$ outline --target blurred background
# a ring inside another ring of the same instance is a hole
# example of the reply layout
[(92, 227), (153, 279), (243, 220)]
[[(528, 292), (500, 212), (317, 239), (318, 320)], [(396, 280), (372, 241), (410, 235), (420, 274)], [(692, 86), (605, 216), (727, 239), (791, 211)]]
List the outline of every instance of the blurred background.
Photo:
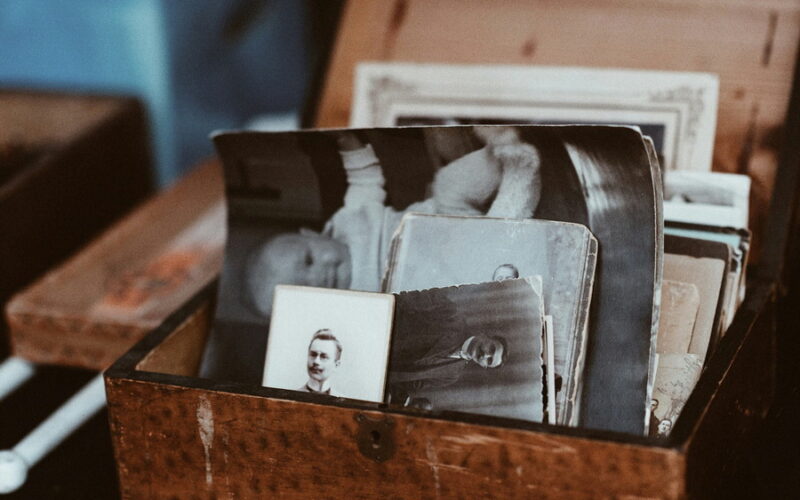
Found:
[(286, 128), (298, 125), (317, 70), (324, 64), (342, 2), (315, 0), (83, 0), (4, 0), (0, 9), (0, 87), (51, 90), (86, 93), (135, 95), (144, 102), (149, 122), (158, 184), (169, 183), (199, 160), (213, 154), (209, 133), (216, 129), (237, 128), (254, 123)]
[[(290, 129), (302, 125), (313, 112), (315, 92), (324, 71), (343, 1), (333, 0), (1, 0), (0, 11), (0, 305), (58, 263), (66, 259), (159, 188), (167, 186), (214, 153), (209, 134), (214, 130), (235, 128)], [(30, 470), (25, 486), (4, 498), (117, 498), (119, 493), (106, 412), (100, 412)], [(97, 374), (81, 368), (40, 365), (31, 380), (0, 402), (0, 449), (10, 449)], [(9, 354), (6, 319), (0, 314), (0, 362)], [(140, 102), (144, 112), (132, 101), (115, 96), (132, 97)]]

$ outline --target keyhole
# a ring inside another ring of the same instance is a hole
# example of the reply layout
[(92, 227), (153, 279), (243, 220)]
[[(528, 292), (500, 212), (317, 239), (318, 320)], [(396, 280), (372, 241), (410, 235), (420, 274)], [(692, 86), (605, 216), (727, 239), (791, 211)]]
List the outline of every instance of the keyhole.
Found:
[(377, 430), (373, 430), (369, 433), (372, 439), (372, 448), (375, 449), (379, 448), (380, 444), (381, 434)]

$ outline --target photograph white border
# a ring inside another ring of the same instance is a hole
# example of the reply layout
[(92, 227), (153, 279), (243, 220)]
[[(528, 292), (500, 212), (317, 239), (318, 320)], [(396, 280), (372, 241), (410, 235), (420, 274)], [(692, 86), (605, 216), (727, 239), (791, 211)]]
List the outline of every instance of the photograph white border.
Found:
[(337, 371), (333, 395), (378, 403), (383, 402), (395, 303), (395, 298), (391, 294), (277, 284), (261, 385), (283, 389), (296, 390), (308, 379), (307, 366), (307, 355), (308, 347), (314, 333), (321, 329), (330, 329), (343, 345), (342, 366)]
[(558, 122), (622, 124), (651, 124), (664, 126), (663, 167), (667, 170), (686, 170), (709, 171), (711, 167), (717, 115), (719, 80), (715, 74), (702, 73), (563, 67), (487, 65), (461, 65), (365, 62), (358, 65), (350, 122), (351, 127), (381, 127), (396, 126), (399, 117), (451, 118), (457, 116), (498, 120), (534, 120), (538, 123)]

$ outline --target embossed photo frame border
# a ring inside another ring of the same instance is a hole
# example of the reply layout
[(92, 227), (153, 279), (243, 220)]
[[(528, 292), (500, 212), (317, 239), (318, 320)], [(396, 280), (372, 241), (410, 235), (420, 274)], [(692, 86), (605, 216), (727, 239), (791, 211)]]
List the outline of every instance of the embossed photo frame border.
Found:
[(720, 82), (716, 75), (707, 73), (540, 66), (425, 64), (393, 62), (389, 63), (365, 62), (356, 67), (356, 80), (350, 123), (351, 127), (380, 127), (429, 123), (454, 124), (487, 122), (561, 124), (576, 123), (638, 125), (647, 133), (646, 126), (658, 130), (662, 137), (654, 137), (664, 170), (711, 170)]

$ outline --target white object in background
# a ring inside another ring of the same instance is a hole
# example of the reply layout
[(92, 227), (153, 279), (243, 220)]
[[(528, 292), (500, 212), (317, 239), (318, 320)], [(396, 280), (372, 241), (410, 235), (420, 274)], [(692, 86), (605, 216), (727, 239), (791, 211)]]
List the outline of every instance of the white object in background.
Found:
[(664, 219), (668, 221), (685, 222), (723, 227), (748, 228), (750, 181), (750, 176), (730, 173), (714, 172), (665, 171), (664, 192)]
[(292, 131), (300, 129), (300, 117), (299, 113), (295, 111), (290, 112), (265, 114), (257, 116), (251, 119), (245, 124), (244, 128), (248, 130), (257, 131), (279, 132), (280, 131)]
[(33, 466), (105, 405), (105, 392), (102, 374), (99, 374), (10, 450), (0, 451), (0, 494), (11, 493), (24, 484), (29, 469)]
[(35, 372), (35, 364), (16, 356), (10, 356), (0, 364), (0, 402), (9, 394), (32, 377)]

